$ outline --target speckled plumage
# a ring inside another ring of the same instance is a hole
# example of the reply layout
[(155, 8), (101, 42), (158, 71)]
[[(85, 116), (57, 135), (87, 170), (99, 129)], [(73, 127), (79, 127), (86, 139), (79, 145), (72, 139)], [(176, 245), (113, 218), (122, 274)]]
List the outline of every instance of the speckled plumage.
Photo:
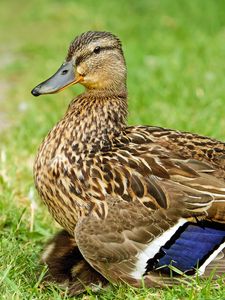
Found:
[[(95, 269), (108, 279), (115, 282), (124, 281), (135, 286), (140, 286), (143, 281), (132, 278), (131, 272), (135, 267), (138, 253), (144, 249), (146, 245), (177, 224), (181, 218), (194, 223), (204, 220), (221, 224), (225, 224), (225, 143), (194, 134), (156, 127), (146, 126), (126, 126), (127, 110), (126, 71), (123, 54), (119, 40), (109, 33), (88, 32), (75, 39), (69, 49), (67, 61), (73, 60), (79, 64), (74, 67), (84, 70), (89, 61), (95, 59), (86, 69), (92, 71), (91, 67), (95, 64), (96, 59), (90, 51), (92, 42), (105, 42), (99, 60), (100, 67), (95, 67), (95, 82), (93, 86), (90, 77), (86, 83), (85, 78), (89, 73), (84, 71), (82, 75), (84, 79), (83, 84), (87, 90), (71, 102), (64, 117), (50, 132), (40, 146), (34, 167), (34, 174), (37, 190), (57, 222), (74, 237), (83, 256)], [(145, 274), (145, 282), (149, 286), (162, 282), (156, 272), (148, 275)], [(117, 68), (121, 67), (119, 72), (112, 75), (113, 65)], [(220, 261), (225, 271), (225, 259)], [(75, 56), (86, 56), (84, 61)], [(96, 84), (98, 73), (100, 79)], [(110, 60), (115, 60), (114, 65)], [(111, 50), (111, 55), (107, 54)]]

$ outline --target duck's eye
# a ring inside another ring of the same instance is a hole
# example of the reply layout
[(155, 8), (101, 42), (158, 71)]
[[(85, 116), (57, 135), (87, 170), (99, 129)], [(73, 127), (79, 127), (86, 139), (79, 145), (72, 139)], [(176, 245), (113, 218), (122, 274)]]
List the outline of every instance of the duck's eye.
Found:
[(100, 53), (101, 48), (99, 47), (101, 46), (96, 46), (93, 52), (96, 54)]

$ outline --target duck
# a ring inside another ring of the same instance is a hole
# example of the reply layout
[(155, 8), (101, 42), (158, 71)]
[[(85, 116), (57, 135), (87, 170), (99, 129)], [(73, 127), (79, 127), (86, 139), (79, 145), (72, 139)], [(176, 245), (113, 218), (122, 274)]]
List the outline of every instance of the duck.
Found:
[[(64, 116), (45, 137), (39, 148), (34, 164), (34, 180), (37, 191), (53, 217), (63, 227), (63, 233), (57, 235), (47, 247), (43, 254), (44, 260), (52, 272), (53, 278), (59, 276), (60, 272), (64, 274), (59, 281), (69, 282), (72, 294), (78, 292), (71, 287), (76, 280), (77, 272), (72, 276), (71, 270), (82, 262), (84, 267), (79, 269), (80, 274), (93, 274), (89, 277), (79, 275), (80, 280), (85, 277), (84, 284), (99, 283), (127, 284), (134, 287), (158, 287), (174, 285), (184, 279), (198, 276), (207, 277), (213, 272), (214, 277), (223, 276), (225, 272), (225, 143), (215, 139), (187, 132), (152, 126), (127, 126), (128, 102), (126, 79), (127, 75), (126, 64), (120, 39), (112, 33), (103, 31), (88, 31), (76, 37), (71, 43), (65, 60), (55, 74), (31, 90), (34, 96), (56, 93), (78, 83), (84, 87), (84, 92), (72, 100)], [(69, 279), (62, 267), (68, 265)]]

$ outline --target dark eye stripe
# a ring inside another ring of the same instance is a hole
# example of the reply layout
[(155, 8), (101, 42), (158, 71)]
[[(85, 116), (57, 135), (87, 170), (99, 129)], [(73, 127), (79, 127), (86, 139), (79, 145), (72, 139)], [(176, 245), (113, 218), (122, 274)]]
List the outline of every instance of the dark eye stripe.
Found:
[(90, 53), (88, 54), (82, 55), (76, 58), (76, 66), (77, 66), (82, 62), (86, 60), (91, 54)]
[[(88, 58), (94, 54), (96, 54), (93, 51), (88, 53), (78, 56), (80, 57), (77, 57), (76, 62), (76, 66), (77, 66), (82, 62), (83, 62)], [(106, 47), (101, 47), (101, 51), (110, 50), (112, 50), (118, 47), (114, 46), (104, 46)]]

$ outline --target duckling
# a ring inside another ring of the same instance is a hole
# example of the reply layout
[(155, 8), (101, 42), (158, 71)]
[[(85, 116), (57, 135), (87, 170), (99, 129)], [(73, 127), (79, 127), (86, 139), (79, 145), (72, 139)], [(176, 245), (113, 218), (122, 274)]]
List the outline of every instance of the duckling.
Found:
[(114, 35), (108, 32), (89, 31), (80, 35), (71, 43), (65, 61), (54, 75), (34, 88), (31, 93), (35, 96), (59, 92), (70, 86), (78, 83), (84, 86), (85, 91), (71, 102), (64, 116), (49, 133), (40, 146), (34, 165), (35, 184), (40, 196), (57, 222), (72, 236), (86, 262), (106, 279), (114, 283), (126, 283), (138, 288), (144, 283), (146, 287), (168, 285), (179, 282), (180, 278), (199, 275), (208, 276), (211, 271), (215, 269), (215, 276), (225, 274), (225, 144), (214, 139), (191, 133), (151, 126), (127, 126), (127, 112), (126, 64), (120, 40)]
[(68, 294), (72, 296), (77, 295), (84, 292), (88, 289), (93, 291), (97, 291), (103, 287), (106, 288), (108, 281), (100, 274), (87, 263), (80, 252), (78, 247), (73, 236), (69, 235), (67, 231), (63, 230), (58, 233), (50, 240), (48, 241), (42, 254), (41, 261), (42, 264), (46, 264), (48, 268), (47, 272), (44, 278), (44, 282), (54, 282), (59, 284), (62, 288), (64, 287), (68, 289)]

